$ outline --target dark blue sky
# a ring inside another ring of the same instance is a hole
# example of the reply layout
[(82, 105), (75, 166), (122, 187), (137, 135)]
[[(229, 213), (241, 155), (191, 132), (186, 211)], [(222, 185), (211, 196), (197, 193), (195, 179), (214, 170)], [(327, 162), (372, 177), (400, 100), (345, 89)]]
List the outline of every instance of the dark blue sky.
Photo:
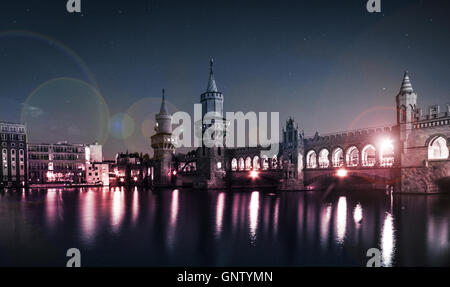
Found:
[[(444, 104), (450, 101), (450, 86), (448, 79), (450, 68), (450, 22), (448, 1), (430, 0), (382, 0), (382, 13), (369, 14), (365, 8), (366, 0), (254, 1), (198, 1), (194, 0), (124, 1), (82, 0), (82, 14), (68, 14), (65, 9), (66, 0), (41, 1), (17, 0), (4, 2), (0, 11), (0, 121), (26, 121), (32, 142), (53, 142), (59, 140), (87, 142), (97, 139), (105, 143), (106, 156), (112, 157), (115, 152), (124, 150), (148, 152), (153, 116), (158, 109), (161, 89), (165, 87), (171, 108), (193, 113), (193, 103), (198, 101), (207, 84), (209, 58), (214, 57), (217, 83), (225, 98), (225, 111), (279, 111), (283, 122), (292, 115), (308, 135), (317, 131), (324, 133), (368, 126), (378, 126), (395, 122), (395, 96), (399, 89), (403, 72), (408, 69), (414, 87), (419, 95), (419, 105), (425, 108), (432, 104)], [(119, 131), (122, 118), (126, 124), (125, 131)]]

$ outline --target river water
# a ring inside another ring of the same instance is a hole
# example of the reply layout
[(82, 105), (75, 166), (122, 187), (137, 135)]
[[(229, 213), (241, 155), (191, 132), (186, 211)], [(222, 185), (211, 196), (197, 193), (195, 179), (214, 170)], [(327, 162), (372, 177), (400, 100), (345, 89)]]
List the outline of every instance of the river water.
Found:
[(165, 190), (156, 192), (134, 188), (81, 188), (77, 189), (20, 190), (0, 191), (0, 266), (65, 266), (67, 260), (66, 251), (70, 248), (78, 248), (81, 253), (82, 266), (360, 266), (366, 266), (368, 249), (377, 248), (381, 253), (382, 266), (450, 266), (450, 195), (391, 195), (381, 191), (317, 192), (224, 191)]

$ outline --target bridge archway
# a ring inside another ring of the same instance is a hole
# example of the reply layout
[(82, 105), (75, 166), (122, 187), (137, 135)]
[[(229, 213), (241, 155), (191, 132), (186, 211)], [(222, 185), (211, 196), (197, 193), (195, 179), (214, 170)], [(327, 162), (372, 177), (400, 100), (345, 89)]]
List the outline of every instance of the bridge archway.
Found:
[(332, 163), (333, 167), (342, 167), (344, 164), (344, 152), (342, 148), (339, 147), (335, 149), (334, 150), (332, 153)]
[(307, 168), (317, 168), (317, 156), (315, 151), (314, 150), (310, 150), (307, 154), (306, 158)]
[(240, 156), (238, 163), (238, 170), (241, 171), (245, 169), (245, 163), (243, 158), (241, 157)]
[(345, 178), (341, 178), (337, 176), (336, 171), (327, 171), (329, 170), (320, 172), (317, 176), (306, 177), (304, 183), (306, 187), (319, 188), (326, 188), (332, 184), (342, 184), (342, 187), (351, 187), (358, 186), (358, 188), (385, 188), (386, 185), (392, 185), (395, 179), (391, 178), (386, 178), (384, 174), (380, 173), (379, 174), (370, 172), (359, 171), (355, 171), (349, 172)]
[(253, 164), (253, 169), (255, 170), (259, 170), (260, 168), (260, 160), (259, 156), (254, 156), (253, 159), (252, 166)]
[(362, 166), (366, 167), (370, 167), (375, 166), (376, 162), (376, 151), (375, 147), (371, 144), (367, 144), (362, 150), (361, 156), (362, 158), (361, 160)]
[(359, 151), (357, 147), (356, 146), (352, 146), (348, 148), (346, 154), (346, 162), (347, 166), (351, 167), (355, 167), (358, 166), (359, 162)]
[(393, 166), (394, 162), (395, 155), (394, 152), (394, 146), (391, 140), (390, 141), (389, 139), (382, 142), (380, 148), (380, 165), (383, 167), (388, 167)]
[(328, 168), (330, 164), (329, 159), (329, 153), (328, 149), (324, 148), (320, 150), (319, 154), (319, 158), (318, 160), (320, 169), (321, 168)]
[(248, 156), (247, 156), (245, 160), (245, 170), (249, 170), (252, 169), (252, 158)]
[(434, 160), (447, 159), (449, 156), (449, 152), (447, 140), (442, 136), (433, 136), (428, 142), (428, 159), (430, 160)]
[(231, 161), (231, 170), (234, 171), (238, 170), (238, 162), (236, 158), (233, 158)]

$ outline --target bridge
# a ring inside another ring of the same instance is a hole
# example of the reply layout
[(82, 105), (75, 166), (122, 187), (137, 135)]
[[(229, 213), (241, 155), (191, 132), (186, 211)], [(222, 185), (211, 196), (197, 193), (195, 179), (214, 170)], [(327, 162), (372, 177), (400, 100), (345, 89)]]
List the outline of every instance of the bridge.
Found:
[[(441, 107), (437, 105), (429, 106), (425, 113), (417, 104), (417, 95), (412, 87), (408, 73), (405, 72), (400, 90), (396, 97), (397, 122), (389, 126), (375, 127), (320, 135), (317, 131), (314, 136), (305, 137), (292, 118), (287, 121), (282, 131), (282, 140), (279, 144), (279, 153), (269, 158), (261, 154), (263, 147), (229, 148), (225, 147), (199, 148), (185, 155), (175, 154), (172, 168), (177, 174), (168, 173), (175, 185), (190, 186), (198, 188), (249, 188), (268, 187), (283, 190), (297, 190), (323, 188), (333, 183), (344, 182), (347, 188), (351, 182), (362, 188), (393, 188), (396, 192), (413, 193), (433, 193), (441, 191), (450, 191), (450, 163), (449, 154), (450, 132), (450, 103), (441, 112)], [(223, 100), (222, 93), (219, 98)]]

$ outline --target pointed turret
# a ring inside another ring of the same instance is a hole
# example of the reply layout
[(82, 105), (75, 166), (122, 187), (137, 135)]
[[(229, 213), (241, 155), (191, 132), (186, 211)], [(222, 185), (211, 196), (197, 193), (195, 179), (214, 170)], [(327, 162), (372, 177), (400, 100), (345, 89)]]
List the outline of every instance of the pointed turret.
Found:
[(163, 115), (168, 115), (169, 113), (166, 105), (165, 98), (165, 91), (163, 88), (162, 93), (162, 101), (160, 110), (160, 114), (162, 115), (165, 114)]
[(206, 92), (218, 92), (218, 91), (215, 80), (214, 76), (213, 65), (213, 59), (211, 59), (210, 62), (210, 73), (207, 88)]
[(412, 87), (410, 79), (407, 70), (404, 75), (402, 83), (400, 92), (403, 93), (410, 93), (414, 92), (413, 88)]

